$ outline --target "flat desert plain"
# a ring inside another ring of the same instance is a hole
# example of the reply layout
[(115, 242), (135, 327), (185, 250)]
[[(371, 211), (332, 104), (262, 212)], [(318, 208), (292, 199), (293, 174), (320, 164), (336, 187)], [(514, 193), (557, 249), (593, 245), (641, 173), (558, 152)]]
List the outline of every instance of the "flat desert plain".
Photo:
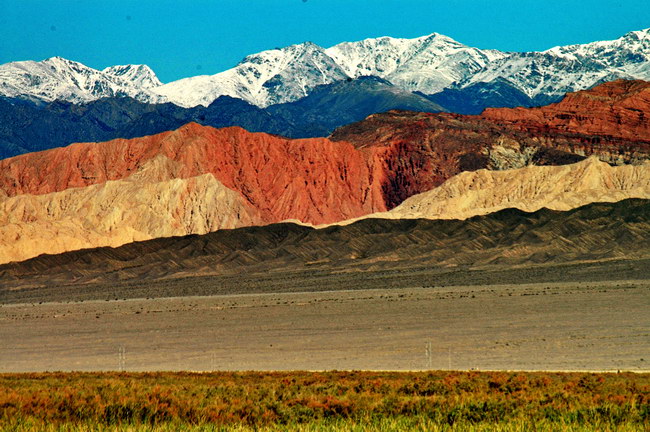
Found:
[(329, 291), (239, 294), (138, 299), (67, 300), (42, 303), (3, 303), (0, 307), (0, 372), (92, 370), (288, 370), (359, 369), (382, 370), (460, 369), (553, 370), (611, 370), (650, 371), (650, 280), (619, 280), (504, 284), (345, 290)]

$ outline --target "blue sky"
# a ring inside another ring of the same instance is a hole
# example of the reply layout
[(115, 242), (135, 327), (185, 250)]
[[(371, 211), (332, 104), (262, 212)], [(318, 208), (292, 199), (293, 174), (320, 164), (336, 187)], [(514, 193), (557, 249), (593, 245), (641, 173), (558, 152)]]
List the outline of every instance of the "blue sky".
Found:
[(0, 63), (19, 60), (38, 60), (57, 55), (99, 68), (116, 64), (143, 63), (151, 66), (163, 82), (200, 74), (213, 74), (232, 67), (246, 55), (263, 50), (308, 41), (327, 47), (342, 41), (351, 41), (380, 36), (415, 37), (436, 32), (444, 34), (470, 46), (514, 51), (543, 50), (553, 46), (618, 38), (626, 32), (650, 27), (650, 7), (647, 0), (616, 1), (494, 0), (162, 0), (0, 0)]

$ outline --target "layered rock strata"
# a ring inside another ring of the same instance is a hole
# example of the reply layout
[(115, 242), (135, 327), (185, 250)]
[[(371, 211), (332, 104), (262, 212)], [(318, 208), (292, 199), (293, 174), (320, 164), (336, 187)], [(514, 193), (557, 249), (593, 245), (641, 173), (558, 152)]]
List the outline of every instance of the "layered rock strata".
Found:
[[(238, 127), (216, 129), (191, 123), (173, 131), (130, 140), (119, 139), (102, 143), (81, 143), (0, 161), (0, 261), (22, 260), (40, 254), (100, 246), (111, 246), (158, 237), (205, 233), (216, 230), (291, 220), (314, 225), (328, 224), (394, 209), (388, 217), (463, 218), (509, 207), (531, 210), (546, 207), (563, 210), (598, 201), (614, 201), (631, 197), (648, 198), (648, 165), (641, 165), (650, 155), (648, 124), (630, 112), (650, 113), (647, 83), (621, 81), (570, 96), (562, 103), (541, 109), (488, 111), (482, 116), (396, 112), (373, 115), (363, 121), (341, 128), (331, 137), (293, 140), (262, 133), (250, 133)], [(604, 162), (633, 165), (613, 168)], [(597, 158), (573, 165), (591, 154)]]

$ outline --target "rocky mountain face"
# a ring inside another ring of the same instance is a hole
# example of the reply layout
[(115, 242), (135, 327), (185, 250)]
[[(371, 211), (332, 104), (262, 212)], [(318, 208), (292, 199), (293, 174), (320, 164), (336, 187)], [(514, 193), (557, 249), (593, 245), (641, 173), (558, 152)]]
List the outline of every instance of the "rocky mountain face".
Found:
[[(406, 112), (394, 112), (372, 115), (364, 121), (341, 127), (330, 136), (335, 141), (350, 142), (358, 148), (377, 148), (384, 152), (383, 158), (389, 178), (385, 191), (389, 208), (396, 206), (410, 196), (430, 190), (460, 172), (484, 168), (497, 170), (519, 168), (532, 164), (541, 165), (557, 165), (576, 162), (587, 156), (596, 155), (599, 159), (612, 164), (639, 163), (650, 158), (650, 145), (646, 122), (639, 123), (639, 113), (647, 112), (646, 99), (648, 83), (640, 82), (617, 81), (590, 90), (567, 96), (562, 103), (539, 109), (491, 109), (481, 116), (464, 116), (453, 114), (430, 114)], [(540, 119), (536, 124), (513, 121), (519, 117)], [(547, 118), (539, 113), (549, 112)], [(591, 103), (581, 103), (584, 98)]]
[(275, 104), (295, 101), (304, 97), (317, 86), (347, 79), (371, 75), (384, 79), (403, 90), (435, 96), (432, 100), (457, 112), (468, 114), (479, 113), (482, 108), (496, 106), (541, 105), (556, 101), (565, 93), (586, 89), (603, 82), (619, 79), (650, 79), (650, 29), (629, 33), (616, 40), (558, 47), (539, 52), (503, 52), (469, 47), (437, 33), (413, 39), (384, 37), (354, 42), (345, 42), (326, 49), (309, 42), (265, 51), (247, 56), (233, 68), (214, 75), (196, 76), (161, 85), (151, 70), (145, 66), (117, 66), (98, 71), (78, 63), (56, 57), (39, 62), (15, 62), (0, 66), (0, 95), (43, 101), (59, 99), (77, 103), (115, 96), (130, 96), (145, 102), (171, 102), (182, 107), (207, 106), (220, 96), (236, 97), (263, 108)]
[[(554, 148), (555, 142), (540, 142), (536, 136), (509, 130), (479, 118), (447, 114), (432, 114), (392, 111), (387, 113), (373, 115), (363, 121), (343, 127), (334, 132), (330, 138), (335, 141), (351, 142), (356, 148), (371, 149), (381, 155), (381, 161), (390, 180), (383, 186), (389, 209), (397, 206), (410, 196), (430, 190), (459, 173), (483, 168), (500, 170), (525, 167), (530, 164), (545, 165), (556, 165), (572, 163), (582, 160), (583, 156)], [(558, 145), (564, 141), (559, 138)]]
[(497, 107), (533, 107), (545, 105), (561, 100), (563, 96), (540, 94), (532, 98), (505, 79), (498, 78), (490, 82), (477, 82), (462, 88), (447, 88), (437, 94), (422, 95), (432, 101), (445, 107), (448, 111), (460, 114), (475, 115), (481, 114), (486, 108)]
[(129, 140), (119, 139), (102, 143), (81, 143), (36, 153), (31, 153), (0, 161), (0, 192), (10, 197), (26, 194), (39, 195), (120, 180), (138, 172), (152, 159), (163, 157), (171, 161), (160, 174), (159, 180), (182, 179), (210, 173), (226, 187), (237, 191), (260, 212), (267, 222), (275, 222), (286, 219), (297, 219), (311, 223), (323, 223), (363, 214), (385, 208), (379, 186), (382, 176), (370, 174), (374, 168), (371, 152), (355, 150), (350, 144), (333, 142), (324, 138), (291, 140), (262, 133), (250, 133), (238, 127), (216, 129), (191, 123), (175, 131)]
[(585, 143), (573, 145), (573, 151), (584, 154), (592, 154), (596, 152), (611, 163), (623, 163), (628, 161), (645, 160), (650, 152), (650, 122), (647, 117), (650, 107), (650, 83), (642, 81), (616, 81), (603, 84), (590, 90), (568, 94), (561, 102), (544, 107), (531, 109), (489, 109), (481, 116), (485, 119), (503, 124), (518, 130), (542, 136), (551, 135), (582, 136)]
[(266, 110), (276, 117), (282, 118), (295, 126), (299, 137), (307, 137), (326, 136), (332, 133), (337, 127), (364, 119), (369, 115), (396, 109), (423, 112), (443, 112), (444, 108), (422, 96), (403, 90), (387, 81), (373, 76), (364, 76), (354, 79), (349, 79), (325, 85), (317, 86), (305, 97), (294, 102), (272, 105)]
[[(565, 212), (542, 209), (532, 214), (512, 209), (464, 220), (401, 220), (367, 219), (349, 225), (319, 229), (287, 223), (219, 231), (200, 236), (165, 238), (133, 243), (116, 248), (91, 249), (38, 257), (27, 261), (0, 265), (0, 294), (22, 293), (16, 289), (45, 287), (55, 290), (69, 289), (75, 285), (85, 289), (93, 285), (110, 293), (117, 283), (132, 282), (125, 289), (134, 290), (148, 282), (148, 286), (161, 286), (182, 278), (193, 277), (185, 287), (194, 295), (214, 293), (215, 285), (237, 286), (245, 293), (244, 278), (251, 275), (261, 278), (266, 290), (273, 275), (282, 269), (277, 288), (282, 289), (287, 277), (305, 278), (312, 274), (314, 289), (323, 289), (323, 283), (335, 283), (337, 275), (359, 274), (363, 279), (373, 272), (382, 272), (382, 284), (387, 272), (396, 272), (399, 278), (406, 278), (405, 270), (431, 272), (429, 276), (414, 283), (436, 284), (442, 272), (470, 272), (476, 265), (497, 270), (524, 264), (527, 272), (548, 264), (579, 263), (582, 273), (590, 261), (623, 259), (621, 267), (637, 267), (636, 274), (644, 271), (650, 249), (650, 200), (626, 200), (615, 203), (597, 203)], [(179, 295), (173, 289), (165, 295)], [(30, 290), (24, 290), (25, 298), (29, 298)]]

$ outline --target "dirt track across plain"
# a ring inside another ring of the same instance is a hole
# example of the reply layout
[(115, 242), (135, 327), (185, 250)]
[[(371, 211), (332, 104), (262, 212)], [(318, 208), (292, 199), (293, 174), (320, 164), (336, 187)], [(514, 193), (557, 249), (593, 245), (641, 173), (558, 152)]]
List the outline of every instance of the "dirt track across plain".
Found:
[[(122, 366), (127, 370), (193, 370), (380, 369), (403, 370), (437, 369), (614, 370), (649, 371), (650, 365), (650, 281), (587, 282), (385, 289), (144, 299), (76, 301), (36, 304), (5, 304), (0, 306), (0, 372), (59, 370), (117, 370)], [(120, 360), (121, 348), (126, 355)]]

